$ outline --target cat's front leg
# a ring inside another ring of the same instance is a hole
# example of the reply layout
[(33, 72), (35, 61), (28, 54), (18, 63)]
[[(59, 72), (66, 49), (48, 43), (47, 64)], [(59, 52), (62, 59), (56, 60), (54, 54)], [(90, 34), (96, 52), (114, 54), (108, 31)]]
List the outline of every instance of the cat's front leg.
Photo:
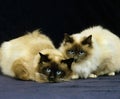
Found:
[(34, 81), (41, 83), (49, 82), (47, 78), (44, 74), (36, 72), (33, 79), (34, 79)]
[(87, 77), (90, 78), (97, 78), (98, 76), (94, 74), (91, 74)]
[(29, 77), (29, 73), (27, 69), (26, 69), (24, 65), (24, 61), (20, 59), (19, 59), (15, 61), (12, 66), (12, 69), (15, 75), (15, 78), (23, 80), (30, 80)]
[(115, 76), (115, 72), (111, 72), (107, 74), (109, 75), (107, 76)]
[(73, 73), (71, 77), (71, 79), (76, 80), (74, 79), (79, 79), (79, 75), (75, 73)]

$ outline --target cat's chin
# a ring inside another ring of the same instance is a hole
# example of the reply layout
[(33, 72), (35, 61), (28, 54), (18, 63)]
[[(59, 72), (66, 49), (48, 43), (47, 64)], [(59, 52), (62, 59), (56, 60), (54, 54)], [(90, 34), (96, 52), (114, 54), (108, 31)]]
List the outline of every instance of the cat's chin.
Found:
[(80, 61), (78, 59), (74, 59), (75, 64), (76, 63)]
[(77, 63), (81, 62), (82, 61), (78, 59), (74, 59), (74, 62)]
[(70, 79), (67, 79), (61, 78), (57, 80), (57, 79), (53, 81), (49, 81), (45, 75), (41, 73), (37, 73), (39, 72), (35, 73), (35, 79), (33, 79), (37, 82), (42, 83), (58, 83), (70, 81)]

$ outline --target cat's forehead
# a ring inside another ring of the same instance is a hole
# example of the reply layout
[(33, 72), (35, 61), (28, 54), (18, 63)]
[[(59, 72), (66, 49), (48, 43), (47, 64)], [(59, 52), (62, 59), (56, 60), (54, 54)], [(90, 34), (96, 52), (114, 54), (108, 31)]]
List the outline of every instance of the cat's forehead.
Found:
[(75, 49), (80, 49), (82, 46), (80, 42), (79, 43), (75, 42), (71, 43), (73, 44), (69, 43), (67, 44), (66, 49), (74, 48)]
[(66, 51), (71, 50), (78, 51), (83, 50), (87, 52), (91, 52), (92, 48), (93, 47), (90, 47), (82, 45), (82, 43), (78, 43), (74, 42), (74, 43), (69, 45), (66, 47)]
[(76, 33), (78, 34), (74, 34), (70, 36), (73, 38), (74, 42), (73, 43), (79, 44), (83, 43), (81, 42), (86, 39), (89, 35), (88, 36), (86, 35), (81, 35), (80, 33)]
[(81, 44), (80, 43), (78, 44), (79, 43), (74, 43), (72, 47), (72, 48), (77, 49), (81, 49)]
[(56, 62), (60, 62), (61, 58), (57, 56), (54, 56), (54, 61)]
[(50, 60), (52, 61), (47, 62), (43, 64), (45, 68), (46, 67), (49, 67), (55, 69), (59, 69), (66, 70), (67, 68), (67, 64), (63, 64), (60, 59), (60, 61)]
[(63, 58), (62, 56), (56, 55), (48, 55), (48, 57), (52, 63), (53, 62), (59, 63)]

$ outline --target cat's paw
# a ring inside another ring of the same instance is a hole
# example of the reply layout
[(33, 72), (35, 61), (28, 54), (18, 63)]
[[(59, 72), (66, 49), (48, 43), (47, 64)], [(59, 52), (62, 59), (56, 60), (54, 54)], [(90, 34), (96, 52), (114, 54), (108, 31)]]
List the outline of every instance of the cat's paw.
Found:
[(97, 75), (93, 74), (91, 74), (90, 73), (89, 78), (97, 78)]
[(78, 74), (73, 74), (71, 77), (71, 79), (75, 80), (73, 79), (79, 79), (79, 75)]
[(107, 74), (109, 75), (107, 76), (115, 76), (115, 72), (111, 72)]
[(37, 82), (42, 83), (48, 82), (47, 77), (43, 74), (36, 72), (34, 77), (33, 80)]

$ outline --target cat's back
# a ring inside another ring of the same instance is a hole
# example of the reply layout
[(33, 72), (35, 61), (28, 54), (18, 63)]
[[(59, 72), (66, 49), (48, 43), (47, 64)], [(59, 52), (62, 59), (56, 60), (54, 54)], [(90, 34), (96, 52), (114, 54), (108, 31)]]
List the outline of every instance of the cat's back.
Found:
[(52, 42), (49, 37), (44, 34), (43, 34), (38, 30), (36, 30), (32, 32), (29, 32), (26, 34), (22, 36), (11, 40), (3, 43), (4, 44), (13, 44), (13, 46), (18, 45), (22, 45), (25, 46), (23, 45), (28, 46), (33, 44), (42, 43), (48, 43), (53, 46)]
[(90, 35), (92, 35), (93, 43), (95, 39), (95, 42), (99, 43), (97, 44), (102, 44), (102, 45), (110, 43), (112, 44), (117, 43), (120, 45), (120, 41), (119, 37), (110, 31), (100, 26), (93, 26), (95, 27), (91, 27), (87, 29), (86, 29), (79, 33), (74, 34), (76, 35), (73, 34), (73, 37), (77, 39), (75, 40), (78, 40), (79, 42), (80, 38), (86, 37)]
[(9, 41), (3, 42), (0, 49), (0, 57), (1, 63), (6, 63), (6, 60), (9, 64), (9, 62), (12, 63), (12, 61), (13, 61), (18, 58), (22, 57), (26, 57), (26, 58), (30, 57), (34, 57), (34, 55), (38, 54), (40, 50), (42, 50), (48, 48), (54, 48), (54, 46), (52, 42), (49, 37), (45, 36), (47, 35), (42, 34), (37, 30), (35, 31), (34, 31), (31, 33), (29, 33), (25, 35)]
[(81, 34), (86, 35), (90, 35), (91, 34), (94, 38), (99, 39), (103, 39), (101, 40), (105, 39), (107, 40), (110, 39), (110, 40), (115, 39), (119, 40), (119, 37), (113, 33), (111, 31), (100, 26), (95, 26), (90, 28), (89, 28), (85, 30), (82, 32), (81, 33)]
[(0, 49), (0, 67), (2, 68), (3, 72), (9, 74), (13, 75), (13, 72), (11, 71), (11, 67), (14, 61), (21, 58), (27, 61), (28, 61), (29, 65), (31, 63), (32, 65), (32, 60), (34, 59), (35, 55), (39, 53), (39, 51), (47, 48), (52, 48), (50, 49), (54, 48), (54, 46), (52, 42), (49, 37), (48, 37), (45, 35), (41, 33), (37, 30), (33, 31), (32, 33), (28, 33), (25, 35), (12, 40), (8, 41), (2, 43)]
[(54, 48), (54, 46), (52, 42), (49, 37), (48, 37), (45, 35), (41, 33), (37, 30), (36, 30), (31, 33), (29, 33), (25, 35), (9, 41), (5, 42), (2, 43), (1, 47), (1, 51), (3, 51), (3, 53), (13, 53), (17, 52), (22, 54), (22, 52), (29, 52), (31, 51), (29, 50), (34, 51), (33, 49), (40, 50), (46, 48)]

